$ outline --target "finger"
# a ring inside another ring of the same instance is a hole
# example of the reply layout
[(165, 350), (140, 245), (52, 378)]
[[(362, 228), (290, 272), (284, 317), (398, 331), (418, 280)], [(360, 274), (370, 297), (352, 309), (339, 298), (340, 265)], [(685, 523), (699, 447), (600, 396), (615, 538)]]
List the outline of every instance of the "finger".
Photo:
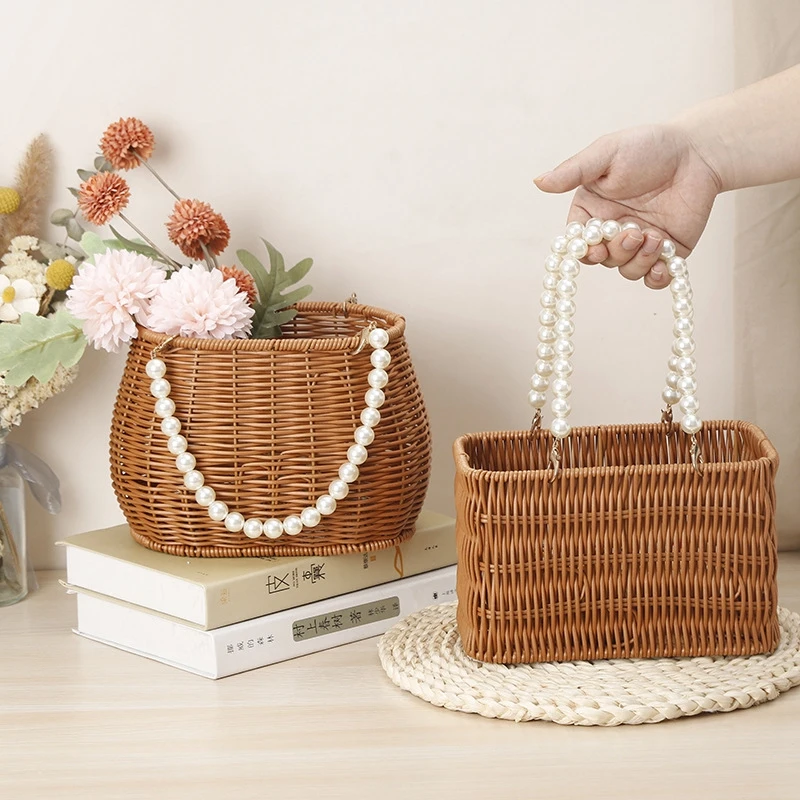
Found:
[(640, 230), (636, 229), (629, 229), (618, 235), (606, 243), (609, 257), (602, 262), (607, 266), (612, 267), (623, 267), (635, 257), (644, 242), (644, 236)]
[(659, 260), (647, 274), (644, 278), (645, 285), (652, 289), (658, 290), (666, 288), (669, 284), (671, 280), (666, 268), (664, 262)]
[(616, 152), (616, 145), (611, 137), (605, 136), (600, 138), (578, 153), (560, 164), (554, 169), (535, 178), (534, 182), (540, 190), (551, 193), (563, 193), (592, 182), (596, 180), (606, 172)]
[(620, 267), (620, 274), (628, 280), (639, 280), (648, 274), (659, 260), (663, 238), (660, 233), (652, 229), (647, 229), (643, 232), (644, 240), (640, 247), (635, 253), (634, 257), (624, 265)]

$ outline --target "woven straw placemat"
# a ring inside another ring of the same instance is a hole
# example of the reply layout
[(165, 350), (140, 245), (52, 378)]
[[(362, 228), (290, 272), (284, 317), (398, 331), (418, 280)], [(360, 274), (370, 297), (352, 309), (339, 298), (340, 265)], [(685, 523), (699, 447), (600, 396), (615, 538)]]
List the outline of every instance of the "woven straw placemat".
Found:
[(800, 684), (800, 615), (780, 607), (781, 642), (774, 654), (745, 657), (715, 657), (589, 661), (511, 666), (481, 663), (468, 657), (462, 649), (456, 626), (455, 602), (429, 607), (406, 618), (384, 634), (379, 643), (380, 662), (390, 679), (399, 687), (432, 704), (453, 710), (516, 721), (546, 720), (561, 724), (607, 726), (650, 723), (708, 712), (726, 712), (761, 704)]

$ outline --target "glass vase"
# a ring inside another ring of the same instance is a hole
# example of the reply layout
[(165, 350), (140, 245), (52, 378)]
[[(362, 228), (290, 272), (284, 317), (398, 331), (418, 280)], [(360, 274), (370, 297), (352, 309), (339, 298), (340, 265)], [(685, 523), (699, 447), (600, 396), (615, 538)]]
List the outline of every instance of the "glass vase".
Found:
[(7, 465), (0, 467), (0, 606), (10, 605), (23, 599), (28, 591), (26, 552), (25, 488), (22, 477), (15, 468)]

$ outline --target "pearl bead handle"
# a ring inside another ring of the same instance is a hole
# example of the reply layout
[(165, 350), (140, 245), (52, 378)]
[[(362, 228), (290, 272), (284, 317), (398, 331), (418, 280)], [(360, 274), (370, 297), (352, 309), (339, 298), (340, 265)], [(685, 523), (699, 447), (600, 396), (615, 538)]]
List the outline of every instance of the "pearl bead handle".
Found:
[[(547, 400), (546, 390), (552, 390), (551, 410), (553, 417), (550, 430), (556, 442), (568, 436), (572, 430), (568, 420), (571, 411), (570, 404), (573, 345), (576, 281), (581, 269), (580, 259), (586, 255), (590, 246), (612, 239), (624, 230), (640, 227), (634, 223), (621, 224), (615, 220), (600, 220), (592, 217), (585, 225), (578, 222), (568, 223), (564, 234), (553, 239), (550, 253), (545, 260), (545, 275), (541, 303), (539, 338), (536, 363), (528, 399), (535, 411), (537, 423)], [(661, 397), (667, 405), (662, 418), (671, 422), (673, 406), (677, 405), (683, 415), (679, 425), (684, 432), (693, 436), (702, 428), (702, 422), (698, 416), (699, 404), (696, 398), (695, 361), (694, 356), (692, 291), (685, 259), (676, 255), (675, 243), (665, 238), (659, 258), (664, 261), (672, 279), (670, 286), (674, 318), (672, 355), (668, 362), (667, 381)], [(558, 448), (554, 448), (554, 461), (558, 460)], [(693, 439), (693, 460), (697, 442)]]
[(183, 475), (183, 486), (192, 493), (197, 504), (207, 509), (208, 516), (233, 533), (243, 532), (248, 538), (255, 539), (262, 535), (274, 540), (285, 534), (295, 536), (306, 528), (312, 528), (319, 524), (323, 517), (333, 514), (339, 501), (345, 500), (349, 492), (349, 485), (358, 479), (360, 466), (368, 459), (368, 448), (375, 439), (374, 429), (381, 420), (380, 408), (385, 400), (384, 388), (388, 385), (389, 377), (386, 371), (391, 361), (391, 356), (386, 347), (389, 341), (389, 333), (372, 322), (362, 332), (360, 344), (353, 355), (359, 353), (367, 343), (371, 346), (370, 362), (372, 367), (365, 380), (368, 385), (364, 397), (366, 406), (360, 413), (360, 425), (355, 428), (352, 443), (347, 450), (346, 459), (339, 468), (337, 477), (330, 482), (328, 492), (317, 497), (311, 505), (282, 519), (270, 518), (264, 520), (254, 517), (246, 518), (241, 512), (230, 510), (225, 502), (218, 499), (215, 489), (206, 484), (203, 474), (197, 468), (196, 459), (189, 449), (187, 438), (181, 434), (182, 424), (175, 415), (176, 405), (170, 397), (171, 387), (166, 377), (167, 365), (161, 355), (174, 336), (154, 349), (146, 366), (146, 374), (151, 380), (150, 391), (155, 400), (155, 415), (161, 418), (161, 431), (167, 438), (167, 449), (175, 458), (176, 469)]

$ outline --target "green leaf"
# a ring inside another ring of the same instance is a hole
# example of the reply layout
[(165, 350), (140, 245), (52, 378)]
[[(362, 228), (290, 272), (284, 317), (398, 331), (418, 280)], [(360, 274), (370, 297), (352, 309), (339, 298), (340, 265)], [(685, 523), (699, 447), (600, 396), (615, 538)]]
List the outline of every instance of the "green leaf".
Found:
[(276, 287), (285, 271), (284, 259), (281, 253), (272, 245), (262, 237), (262, 241), (268, 250), (271, 268), (275, 273), (275, 281)]
[(297, 309), (286, 309), (279, 312), (266, 312), (261, 322), (258, 327), (254, 327), (251, 338), (261, 339), (270, 338), (279, 338), (282, 334), (280, 326), (294, 318), (297, 314)]
[(55, 245), (47, 241), (39, 240), (39, 250), (48, 261), (52, 261), (64, 258), (67, 249), (59, 245)]
[(53, 211), (50, 217), (50, 223), (57, 226), (65, 226), (69, 220), (74, 217), (74, 212), (69, 209), (64, 208)]
[(95, 168), (98, 172), (108, 172), (113, 171), (113, 166), (106, 160), (104, 156), (100, 155), (95, 158), (93, 163)]
[(83, 235), (80, 240), (80, 245), (84, 252), (90, 257), (96, 255), (104, 253), (109, 249), (109, 245), (96, 233), (87, 231)]
[(163, 262), (164, 258), (159, 252), (152, 247), (144, 243), (127, 239), (118, 232), (110, 225), (110, 229), (116, 238), (116, 240), (106, 240), (107, 244), (114, 249), (124, 249), (133, 251), (147, 256), (154, 260)]
[(265, 304), (271, 295), (274, 284), (274, 275), (268, 272), (260, 261), (252, 254), (248, 250), (241, 249), (237, 251), (237, 255), (242, 265), (252, 276), (256, 284), (258, 291), (260, 304)]
[(300, 281), (305, 277), (313, 265), (313, 259), (307, 258), (297, 264), (285, 273), (284, 284), (280, 288), (298, 283)]
[(77, 221), (73, 216), (66, 223), (66, 230), (69, 237), (79, 242), (84, 234), (85, 230)]
[(0, 324), (0, 371), (7, 371), (4, 380), (9, 386), (21, 386), (32, 377), (42, 383), (49, 381), (60, 363), (67, 369), (80, 360), (87, 343), (82, 331), (81, 322), (72, 316), (67, 310), (62, 308), (50, 317), (44, 317), (28, 313), (22, 314), (18, 324)]
[(77, 198), (79, 195), (79, 190), (73, 187), (68, 187), (68, 191), (75, 197)]
[(92, 177), (97, 172), (82, 169), (78, 169), (77, 172), (78, 176), (80, 177), (82, 181), (85, 181)]
[(312, 286), (305, 285), (286, 295), (279, 295), (275, 297), (274, 301), (267, 306), (267, 311), (272, 311), (292, 305), (298, 302), (310, 294), (313, 290)]

